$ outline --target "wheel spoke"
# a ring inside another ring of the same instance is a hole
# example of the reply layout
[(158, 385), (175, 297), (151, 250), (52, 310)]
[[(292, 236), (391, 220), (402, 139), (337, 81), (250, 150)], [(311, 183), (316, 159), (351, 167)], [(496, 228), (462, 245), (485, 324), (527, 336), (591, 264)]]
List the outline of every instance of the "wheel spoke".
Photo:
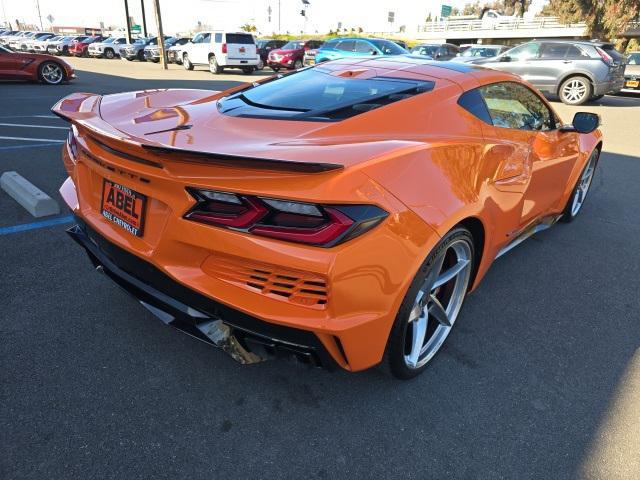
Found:
[(425, 279), (423, 286), (420, 290), (428, 293), (432, 291), (435, 287), (434, 286), (438, 278), (443, 265), (446, 252), (446, 250), (444, 250), (435, 258), (432, 265), (429, 273)]
[(413, 367), (417, 366), (418, 361), (426, 335), (427, 325), (428, 320), (426, 315), (422, 315), (418, 320), (412, 322), (412, 341), (411, 350), (409, 355), (407, 361)]
[(441, 325), (449, 327), (451, 326), (451, 323), (446, 312), (444, 308), (440, 302), (435, 296), (436, 295), (431, 295), (428, 309), (429, 315), (434, 317)]
[(466, 268), (470, 261), (467, 259), (461, 259), (453, 266), (444, 272), (440, 274), (436, 280), (431, 288), (433, 290), (447, 283), (456, 276), (462, 271)]

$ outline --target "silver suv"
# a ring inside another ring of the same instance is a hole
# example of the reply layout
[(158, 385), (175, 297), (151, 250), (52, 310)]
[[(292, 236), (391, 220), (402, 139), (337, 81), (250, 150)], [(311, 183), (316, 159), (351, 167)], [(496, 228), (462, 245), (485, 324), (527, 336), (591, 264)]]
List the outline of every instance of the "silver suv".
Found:
[(494, 58), (476, 61), (472, 63), (517, 74), (544, 93), (558, 96), (563, 103), (573, 105), (580, 105), (590, 100), (596, 100), (607, 94), (617, 93), (622, 89), (624, 82), (625, 58), (615, 50), (613, 44), (590, 41), (554, 41), (532, 41), (513, 48)]

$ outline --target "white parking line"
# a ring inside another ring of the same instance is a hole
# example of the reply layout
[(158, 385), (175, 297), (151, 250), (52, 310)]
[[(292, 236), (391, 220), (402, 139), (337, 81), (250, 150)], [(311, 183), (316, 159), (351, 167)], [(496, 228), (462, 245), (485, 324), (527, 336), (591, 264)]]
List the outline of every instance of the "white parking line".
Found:
[(61, 120), (60, 118), (54, 115), (0, 115), (0, 119), (15, 118), (41, 118), (56, 119)]
[(64, 140), (52, 139), (34, 138), (20, 137), (4, 136), (0, 136), (0, 140), (20, 140), (25, 141), (44, 142), (63, 143), (66, 141)]
[(21, 127), (39, 128), (54, 129), (62, 129), (66, 130), (70, 127), (54, 126), (37, 125), (27, 124), (22, 124), (4, 123), (0, 123), (0, 126)]

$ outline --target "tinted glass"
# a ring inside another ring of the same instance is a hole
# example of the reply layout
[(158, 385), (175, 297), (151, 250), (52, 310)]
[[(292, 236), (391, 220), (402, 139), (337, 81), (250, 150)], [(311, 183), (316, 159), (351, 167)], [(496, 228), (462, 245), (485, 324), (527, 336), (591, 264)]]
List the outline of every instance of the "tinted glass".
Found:
[(500, 51), (500, 47), (470, 47), (464, 51), (461, 55), (463, 57), (490, 57), (498, 55)]
[(295, 50), (303, 48), (305, 43), (304, 41), (291, 41), (287, 43), (281, 48), (284, 50)]
[(579, 48), (575, 46), (571, 45), (569, 45), (567, 49), (567, 53), (565, 58), (572, 59), (581, 59), (590, 58), (588, 54), (584, 52)]
[(438, 51), (439, 47), (436, 45), (422, 45), (415, 47), (412, 51), (413, 53), (417, 53), (421, 55), (427, 55), (433, 57), (435, 57)]
[(366, 42), (365, 41), (357, 40), (355, 46), (355, 51), (359, 53), (365, 53), (369, 54), (370, 53), (374, 50), (372, 46)]
[(536, 43), (528, 43), (514, 48), (504, 53), (515, 60), (525, 60), (537, 57), (540, 49), (540, 44)]
[(339, 50), (346, 51), (353, 51), (355, 47), (355, 41), (351, 40), (344, 40), (339, 42), (339, 43), (335, 48)]
[(386, 55), (399, 55), (407, 53), (407, 51), (394, 42), (386, 40), (369, 40), (373, 44)]
[(215, 35), (214, 39), (215, 43), (221, 43), (222, 41), (222, 33), (215, 33)]
[(464, 93), (458, 100), (459, 105), (478, 118), (488, 124), (492, 125), (492, 120), (487, 108), (486, 104), (481, 94), (477, 88)]
[(339, 42), (339, 40), (335, 39), (327, 41), (323, 44), (324, 49), (325, 48), (336, 48), (336, 47)]
[(628, 56), (628, 64), (633, 65), (640, 65), (640, 53), (633, 53)]
[(233, 44), (254, 44), (254, 40), (252, 35), (248, 34), (226, 34), (226, 43)]
[(505, 128), (525, 130), (546, 130), (554, 128), (551, 112), (537, 95), (523, 85), (511, 82), (502, 82), (480, 87), (480, 92), (485, 101), (494, 126)]
[[(221, 110), (225, 111), (234, 109), (240, 106), (237, 101), (242, 102), (252, 107), (274, 111), (304, 112), (337, 108), (358, 104), (365, 104), (381, 96), (415, 89), (430, 82), (424, 82), (385, 77), (378, 77), (366, 79), (337, 77), (318, 68), (301, 71), (245, 90), (221, 100), (220, 104)], [(433, 88), (431, 82), (428, 88)]]
[(12, 53), (12, 52), (4, 47), (0, 46), (0, 54), (7, 54)]
[(540, 59), (564, 59), (569, 49), (569, 45), (563, 44), (544, 44), (541, 51), (540, 55)]

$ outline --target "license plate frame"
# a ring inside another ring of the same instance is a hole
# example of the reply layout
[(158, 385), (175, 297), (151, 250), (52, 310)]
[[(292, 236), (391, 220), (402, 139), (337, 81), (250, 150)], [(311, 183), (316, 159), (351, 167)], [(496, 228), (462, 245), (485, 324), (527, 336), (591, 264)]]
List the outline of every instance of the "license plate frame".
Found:
[(144, 232), (146, 212), (147, 196), (119, 183), (104, 178), (103, 181), (103, 186), (100, 207), (103, 218), (115, 224), (129, 233), (137, 237), (142, 237)]
[(640, 80), (628, 80), (626, 81), (625, 82), (625, 87), (636, 88), (638, 88), (640, 85)]

